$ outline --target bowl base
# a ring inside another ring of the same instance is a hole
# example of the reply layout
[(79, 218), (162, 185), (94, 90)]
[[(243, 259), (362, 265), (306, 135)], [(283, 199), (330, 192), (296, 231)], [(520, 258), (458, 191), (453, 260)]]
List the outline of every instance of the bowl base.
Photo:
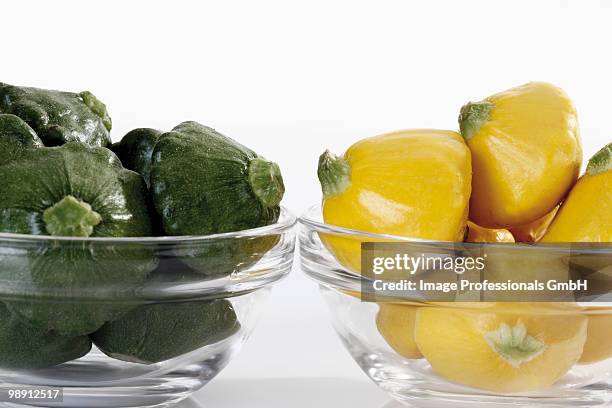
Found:
[(597, 389), (582, 389), (570, 395), (565, 395), (561, 397), (526, 397), (508, 396), (474, 395), (443, 392), (429, 389), (406, 388), (405, 382), (401, 388), (394, 386), (378, 384), (394, 398), (407, 407), (418, 408), (474, 408), (478, 407), (489, 408), (531, 407), (538, 408), (597, 407), (609, 407), (612, 402), (612, 386), (603, 384)]
[[(239, 349), (238, 344), (226, 344), (226, 340), (177, 358), (173, 363), (180, 368), (165, 367), (166, 363), (151, 366), (125, 363), (110, 359), (94, 348), (86, 358), (47, 369), (17, 372), (0, 370), (0, 406), (14, 408), (33, 407), (90, 408), (161, 408), (170, 407), (189, 396), (212, 380), (227, 364)], [(14, 399), (8, 400), (9, 390), (57, 389), (61, 388), (63, 393), (62, 398), (55, 401), (28, 399)]]
[[(161, 408), (170, 407), (184, 399), (208, 383), (209, 379), (181, 375), (181, 372), (175, 372), (162, 378), (144, 380), (140, 382), (133, 382), (127, 383), (123, 386), (93, 387), (63, 386), (63, 396), (61, 400), (54, 402), (46, 401), (42, 403), (33, 399), (25, 400), (14, 399), (6, 403), (8, 407), (36, 407), (89, 408)], [(0, 394), (7, 396), (9, 389), (19, 389), (19, 385), (11, 384), (9, 385), (0, 385)], [(31, 385), (24, 385), (23, 387), (31, 388)], [(44, 387), (53, 387), (53, 385), (48, 385)]]
[[(200, 363), (190, 364), (180, 369), (155, 376), (112, 381), (106, 384), (102, 383), (79, 383), (74, 380), (75, 372), (62, 373), (63, 377), (58, 374), (54, 379), (31, 376), (20, 381), (10, 381), (0, 382), (0, 406), (15, 408), (35, 407), (88, 408), (163, 408), (173, 406), (201, 388), (214, 378), (227, 363), (228, 355), (220, 354)], [(42, 401), (33, 399), (8, 399), (9, 390), (33, 390), (62, 388), (62, 397), (55, 401), (46, 400)], [(87, 366), (89, 372), (93, 367)], [(70, 374), (70, 380), (65, 379)]]
[(44, 402), (42, 406), (40, 402), (33, 401), (22, 403), (6, 403), (8, 407), (14, 408), (49, 407), (76, 408), (164, 408), (173, 406), (193, 393), (205, 384), (199, 383), (195, 384), (183, 384), (175, 386), (168, 386), (148, 388), (136, 385), (123, 387), (101, 388), (88, 388), (64, 387), (62, 402)]
[(380, 387), (405, 405), (414, 408), (472, 408), (481, 407), (485, 408), (528, 407), (555, 408), (578, 407), (612, 407), (612, 378), (599, 378), (599, 381), (586, 381), (578, 386), (580, 376), (576, 374), (568, 374), (569, 379), (549, 389), (527, 393), (508, 395), (501, 395), (448, 382), (440, 378), (432, 372), (425, 360), (416, 360), (410, 365), (412, 374), (408, 374), (407, 367), (399, 367), (374, 355), (356, 352), (354, 342), (353, 347), (349, 348), (357, 362), (368, 376)]

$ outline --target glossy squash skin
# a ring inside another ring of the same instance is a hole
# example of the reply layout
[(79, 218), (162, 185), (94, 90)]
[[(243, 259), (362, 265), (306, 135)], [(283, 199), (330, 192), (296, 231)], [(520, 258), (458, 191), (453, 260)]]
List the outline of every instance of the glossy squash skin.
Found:
[[(471, 167), (469, 150), (459, 135), (453, 131), (422, 129), (402, 131), (364, 139), (351, 146), (342, 157), (337, 157), (327, 151), (320, 157), (318, 173), (323, 192), (323, 219), (328, 224), (360, 231), (443, 241), (463, 241), (466, 225), (471, 187)], [(322, 234), (322, 240), (342, 265), (354, 271), (361, 271), (361, 239)]]
[(112, 123), (104, 104), (88, 91), (77, 93), (16, 86), (0, 83), (0, 113), (7, 113), (17, 115), (31, 126), (46, 146), (58, 146), (71, 141), (82, 142), (91, 146), (109, 146), (111, 141), (109, 133)]
[(110, 357), (125, 361), (143, 364), (153, 364), (176, 357), (222, 340), (236, 333), (241, 328), (230, 301), (222, 299), (208, 301), (181, 302), (146, 305), (136, 308), (115, 321), (107, 323), (91, 337), (98, 348)]
[(414, 335), (417, 307), (410, 305), (387, 303), (380, 303), (378, 312), (376, 318), (376, 325), (379, 332), (387, 344), (396, 352), (403, 357), (409, 359), (415, 359), (424, 358), (419, 350), (415, 340)]
[(129, 169), (141, 174), (148, 187), (150, 184), (150, 174), (153, 151), (156, 144), (163, 132), (159, 130), (148, 128), (138, 128), (129, 132), (122, 138), (120, 142), (116, 143), (111, 146), (111, 150), (116, 153), (125, 168)]
[(591, 364), (612, 358), (612, 315), (608, 313), (604, 314), (592, 314), (588, 316), (587, 339), (579, 363), (584, 364)]
[(514, 238), (510, 231), (503, 229), (491, 229), (482, 227), (470, 221), (469, 220), (467, 224), (468, 228), (468, 232), (466, 242), (479, 243), (511, 243), (515, 242)]
[(30, 126), (17, 116), (9, 114), (0, 114), (0, 165), (19, 158), (23, 152), (33, 148), (43, 147), (42, 141)]
[(69, 361), (80, 358), (89, 352), (91, 348), (91, 342), (87, 336), (79, 336), (73, 337), (63, 336), (56, 333), (27, 326), (15, 316), (0, 301), (0, 366), (4, 369), (38, 369), (51, 367)]
[(461, 133), (466, 140), (472, 153), (473, 177), (473, 189), (470, 206), (470, 219), (483, 227), (492, 228), (506, 228), (532, 222), (552, 211), (562, 200), (577, 179), (582, 161), (582, 154), (576, 110), (568, 96), (560, 89), (547, 83), (533, 82), (491, 96), (480, 102), (470, 103), (462, 107), (459, 119)]
[(555, 207), (553, 210), (544, 216), (530, 223), (509, 228), (517, 243), (518, 242), (525, 243), (535, 243), (540, 241), (547, 231), (550, 225), (554, 219), (558, 211), (559, 207)]

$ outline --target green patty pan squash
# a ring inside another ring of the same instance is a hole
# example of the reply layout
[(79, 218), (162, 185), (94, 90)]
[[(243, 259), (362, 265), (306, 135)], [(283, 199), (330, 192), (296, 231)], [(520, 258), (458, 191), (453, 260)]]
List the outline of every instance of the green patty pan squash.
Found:
[(61, 147), (29, 149), (19, 159), (0, 166), (0, 178), (4, 181), (0, 185), (0, 231), (27, 234), (82, 237), (114, 237), (147, 236), (152, 232), (146, 201), (146, 189), (140, 175), (122, 167), (120, 160), (109, 149), (92, 147), (75, 141)]
[(220, 300), (157, 304), (142, 306), (131, 311), (117, 320), (107, 323), (91, 337), (98, 348), (110, 357), (125, 361), (144, 364), (151, 364), (167, 360), (217, 342), (229, 337), (238, 331), (240, 327), (234, 310), (230, 302), (224, 299)]
[[(265, 159), (246, 147), (210, 128), (195, 122), (183, 122), (171, 131), (160, 136), (153, 153), (151, 168), (150, 188), (156, 210), (162, 220), (164, 232), (168, 235), (202, 235), (226, 233), (269, 225), (277, 221), (280, 213), (279, 204), (284, 193), (283, 181), (278, 165)], [(277, 242), (274, 236), (261, 238), (227, 239), (211, 239), (204, 243), (196, 243), (191, 249), (185, 246), (177, 256), (197, 271), (209, 275), (218, 275), (230, 273), (239, 266), (254, 263)]]
[(39, 137), (29, 125), (17, 116), (9, 114), (0, 114), (0, 165), (4, 164), (17, 158), (25, 151), (34, 148), (42, 147), (43, 145)]
[(0, 368), (5, 369), (9, 368), (18, 369), (38, 369), (50, 367), (79, 358), (87, 354), (91, 348), (91, 340), (86, 336), (68, 337), (32, 328), (17, 320), (4, 305), (0, 302)]
[[(146, 202), (146, 188), (139, 174), (123, 168), (118, 158), (109, 149), (89, 146), (78, 142), (71, 142), (59, 147), (24, 150), (19, 159), (0, 166), (0, 231), (24, 234), (81, 237), (138, 237), (151, 235), (152, 228)], [(103, 291), (112, 288), (123, 291), (127, 285), (139, 283), (156, 267), (157, 261), (150, 249), (119, 247), (107, 242), (67, 240), (42, 240), (29, 246), (5, 245), (0, 249), (0, 277), (45, 291), (49, 290), (63, 295), (61, 304), (42, 297), (12, 297), (7, 303), (10, 309), (34, 326), (68, 335), (90, 334), (123, 309), (121, 304), (91, 304), (65, 301), (85, 290)]]
[(0, 83), (0, 113), (9, 113), (20, 117), (32, 127), (46, 146), (58, 146), (70, 141), (79, 141), (94, 146), (108, 146), (111, 141), (109, 133), (112, 126), (111, 120), (104, 104), (88, 91), (77, 93), (16, 86)]
[(120, 142), (114, 144), (110, 147), (117, 155), (120, 159), (124, 167), (141, 174), (148, 187), (150, 184), (150, 174), (152, 155), (156, 144), (163, 132), (155, 129), (147, 128), (138, 128), (127, 133)]
[(472, 192), (470, 203), (470, 219), (479, 225), (489, 228), (506, 228), (530, 223), (550, 213), (563, 199), (578, 177), (582, 159), (582, 152), (576, 111), (571, 101), (564, 91), (548, 83), (534, 82), (490, 96), (481, 102), (469, 103), (462, 108), (459, 120), (461, 132), (471, 150), (473, 171)]

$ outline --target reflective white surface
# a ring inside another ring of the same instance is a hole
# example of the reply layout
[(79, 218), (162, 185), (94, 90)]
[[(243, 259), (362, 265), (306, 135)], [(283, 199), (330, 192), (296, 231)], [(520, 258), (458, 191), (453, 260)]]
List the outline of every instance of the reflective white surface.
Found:
[[(213, 381), (190, 398), (178, 404), (175, 408), (348, 408), (474, 408), (473, 404), (448, 403), (444, 404), (440, 401), (432, 400), (422, 400), (409, 403), (400, 403), (391, 399), (367, 379), (327, 378), (295, 378), (239, 379), (218, 379)], [(500, 405), (489, 404), (486, 408), (509, 408), (510, 404)], [(529, 405), (534, 408), (544, 407), (539, 405)]]
[(399, 408), (403, 406), (392, 401), (368, 379), (361, 380), (330, 378), (293, 378), (271, 379), (222, 379), (214, 380), (192, 397), (179, 404), (177, 408), (309, 408), (315, 407), (320, 408)]

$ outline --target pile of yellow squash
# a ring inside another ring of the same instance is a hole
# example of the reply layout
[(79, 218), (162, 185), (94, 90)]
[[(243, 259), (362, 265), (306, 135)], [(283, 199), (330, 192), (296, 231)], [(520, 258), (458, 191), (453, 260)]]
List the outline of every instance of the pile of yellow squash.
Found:
[[(339, 157), (327, 151), (320, 157), (318, 171), (323, 193), (323, 215), (325, 223), (360, 231), (443, 241), (494, 242), (612, 242), (612, 143), (604, 147), (591, 158), (581, 177), (582, 151), (576, 109), (564, 91), (548, 83), (532, 82), (491, 96), (479, 102), (471, 102), (460, 108), (459, 133), (447, 130), (421, 129), (399, 131), (358, 141)], [(522, 392), (550, 387), (575, 364), (593, 364), (612, 357), (612, 311), (592, 313), (574, 303), (549, 303), (490, 302), (421, 306), (381, 302), (376, 321), (380, 334), (395, 352), (407, 359), (426, 358), (434, 371), (446, 379), (469, 386), (503, 393)], [(322, 241), (343, 266), (359, 274), (361, 267), (360, 240), (323, 234)]]

